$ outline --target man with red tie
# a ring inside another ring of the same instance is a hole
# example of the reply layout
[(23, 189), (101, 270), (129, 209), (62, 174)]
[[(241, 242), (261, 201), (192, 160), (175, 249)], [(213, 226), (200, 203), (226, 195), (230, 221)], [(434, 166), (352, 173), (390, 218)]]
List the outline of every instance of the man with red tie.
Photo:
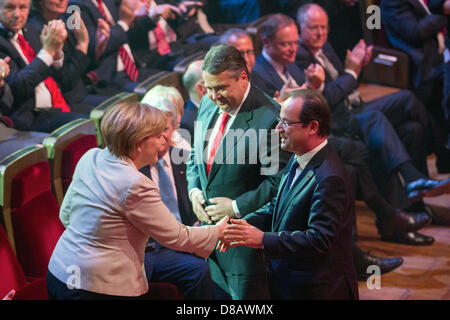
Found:
[[(200, 102), (196, 124), (193, 146), (187, 168), (187, 175), (189, 195), (193, 205), (194, 212), (201, 221), (207, 223), (215, 223), (226, 215), (240, 218), (259, 208), (268, 202), (277, 190), (281, 172), (288, 160), (289, 155), (281, 151), (277, 134), (274, 130), (277, 124), (276, 118), (280, 108), (278, 104), (249, 81), (249, 74), (245, 60), (236, 48), (226, 45), (220, 45), (209, 50), (202, 65), (204, 83), (207, 93)], [(212, 278), (218, 287), (217, 293), (223, 294), (222, 290), (235, 300), (248, 299), (265, 299), (269, 298), (264, 265), (261, 251), (248, 248), (234, 248), (223, 254), (216, 250), (209, 259)], [(216, 298), (230, 298), (225, 295), (217, 295)]]
[(59, 20), (52, 21), (44, 27), (41, 33), (30, 25), (26, 24), (30, 7), (30, 0), (0, 0), (0, 54), (2, 58), (7, 56), (11, 57), (10, 66), (11, 71), (6, 80), (14, 96), (14, 104), (12, 109), (7, 111), (5, 115), (10, 116), (16, 129), (50, 132), (64, 124), (78, 118), (87, 118), (87, 116), (70, 112), (70, 108), (62, 95), (57, 82), (62, 77), (64, 72), (62, 47), (67, 36), (67, 32), (64, 23)]
[[(101, 81), (111, 85), (116, 85), (120, 90), (124, 90), (132, 92), (136, 86), (150, 76), (157, 73), (159, 70), (147, 68), (136, 56), (129, 45), (130, 36), (141, 38), (144, 42), (149, 30), (154, 30), (157, 26), (155, 22), (159, 17), (168, 5), (157, 6), (154, 10), (150, 10), (147, 1), (135, 0), (124, 0), (120, 2), (112, 0), (74, 0), (69, 3), (79, 7), (83, 21), (84, 21), (89, 33), (90, 43), (90, 52), (94, 52), (95, 40), (97, 30), (98, 20), (103, 18), (110, 26), (110, 36), (105, 51), (98, 62), (98, 66), (94, 71), (90, 73), (91, 77), (94, 81)], [(179, 10), (176, 7), (170, 6), (174, 10)]]

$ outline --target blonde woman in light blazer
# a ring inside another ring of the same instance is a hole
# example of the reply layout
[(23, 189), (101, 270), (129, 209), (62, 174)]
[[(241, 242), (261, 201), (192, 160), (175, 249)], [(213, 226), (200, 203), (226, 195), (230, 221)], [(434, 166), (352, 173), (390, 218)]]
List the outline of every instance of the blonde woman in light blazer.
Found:
[(148, 290), (148, 284), (144, 269), (144, 255), (146, 242), (151, 237), (163, 245), (175, 250), (189, 252), (206, 258), (213, 250), (218, 240), (223, 239), (223, 230), (229, 219), (224, 219), (214, 226), (198, 227), (190, 227), (180, 224), (162, 202), (156, 185), (138, 170), (142, 167), (156, 162), (158, 150), (166, 143), (162, 133), (166, 126), (166, 118), (162, 112), (145, 104), (129, 103), (118, 105), (110, 109), (104, 117), (101, 126), (101, 131), (106, 143), (106, 149), (92, 148), (81, 158), (76, 168), (72, 182), (66, 194), (60, 210), (60, 218), (66, 229), (58, 241), (49, 263), (49, 271), (47, 278), (49, 297), (55, 299), (101, 299), (133, 297), (144, 298)]

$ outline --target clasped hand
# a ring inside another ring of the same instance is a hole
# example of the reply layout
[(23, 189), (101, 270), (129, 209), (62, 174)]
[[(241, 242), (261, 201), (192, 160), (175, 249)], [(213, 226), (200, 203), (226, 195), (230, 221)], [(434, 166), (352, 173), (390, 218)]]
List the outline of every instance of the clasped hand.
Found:
[(253, 248), (258, 249), (262, 248), (262, 243), (264, 232), (255, 227), (251, 225), (246, 221), (241, 219), (230, 219), (231, 224), (226, 225), (223, 231), (223, 240), (219, 236), (219, 241), (216, 248), (218, 250), (221, 252), (227, 251), (229, 247), (245, 246)]

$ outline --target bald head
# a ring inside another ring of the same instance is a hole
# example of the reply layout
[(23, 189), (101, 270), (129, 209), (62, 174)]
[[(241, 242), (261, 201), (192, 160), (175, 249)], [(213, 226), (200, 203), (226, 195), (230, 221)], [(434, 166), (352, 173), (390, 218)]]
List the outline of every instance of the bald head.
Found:
[(198, 60), (191, 63), (188, 67), (182, 78), (183, 85), (186, 89), (189, 95), (191, 100), (198, 104), (203, 96), (206, 92), (203, 82), (201, 66), (202, 66), (203, 60)]
[(327, 40), (328, 34), (328, 18), (327, 14), (323, 8), (319, 5), (310, 3), (302, 6), (298, 9), (297, 16), (297, 22), (300, 28), (300, 35), (301, 41), (311, 52), (315, 53), (323, 47)]

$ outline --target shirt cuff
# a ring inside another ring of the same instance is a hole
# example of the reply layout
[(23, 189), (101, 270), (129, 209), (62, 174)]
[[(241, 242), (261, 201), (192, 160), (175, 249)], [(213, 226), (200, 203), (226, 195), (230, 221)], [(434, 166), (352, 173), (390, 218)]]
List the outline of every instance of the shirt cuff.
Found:
[(124, 21), (120, 20), (116, 23), (119, 25), (120, 25), (125, 32), (128, 32), (129, 28), (129, 26)]
[(352, 70), (350, 69), (345, 69), (345, 72), (348, 73), (354, 77), (356, 81), (358, 79), (358, 75)]
[(38, 54), (37, 57), (41, 60), (49, 67), (51, 66), (54, 61), (52, 56), (46, 51), (43, 49), (41, 49)]
[(198, 191), (203, 192), (198, 188), (192, 188), (189, 192), (189, 198), (192, 203), (192, 196), (194, 192)]
[(56, 69), (60, 69), (63, 65), (64, 61), (64, 53), (63, 51), (61, 58), (57, 60), (53, 60), (52, 66), (56, 68)]
[(232, 202), (232, 206), (234, 214), (235, 217), (238, 218), (242, 218), (242, 216), (239, 212), (239, 211), (236, 200), (233, 200)]

